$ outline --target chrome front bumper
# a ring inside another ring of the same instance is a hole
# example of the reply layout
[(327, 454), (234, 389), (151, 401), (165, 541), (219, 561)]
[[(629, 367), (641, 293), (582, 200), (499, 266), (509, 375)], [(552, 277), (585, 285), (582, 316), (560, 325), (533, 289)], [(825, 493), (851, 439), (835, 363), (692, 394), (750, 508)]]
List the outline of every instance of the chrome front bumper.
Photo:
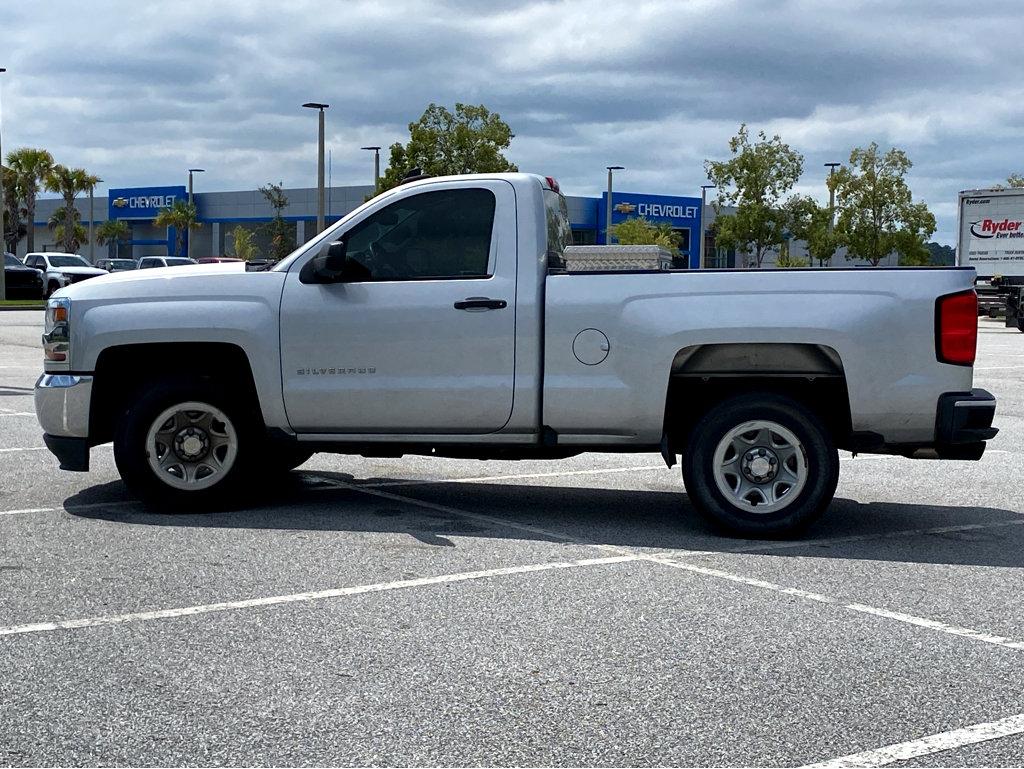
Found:
[(89, 419), (93, 377), (89, 376), (62, 374), (43, 374), (36, 383), (34, 393), (35, 407), (37, 418), (45, 434), (58, 437), (87, 438), (89, 433)]

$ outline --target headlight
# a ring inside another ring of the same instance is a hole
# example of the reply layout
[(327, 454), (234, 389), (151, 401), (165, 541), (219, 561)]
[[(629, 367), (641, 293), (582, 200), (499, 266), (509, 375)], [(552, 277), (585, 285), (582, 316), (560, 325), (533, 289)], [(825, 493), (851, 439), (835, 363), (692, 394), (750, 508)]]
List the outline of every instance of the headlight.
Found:
[(48, 300), (46, 310), (44, 332), (42, 339), (45, 360), (55, 362), (69, 362), (70, 330), (69, 326), (71, 299), (66, 297), (56, 297)]

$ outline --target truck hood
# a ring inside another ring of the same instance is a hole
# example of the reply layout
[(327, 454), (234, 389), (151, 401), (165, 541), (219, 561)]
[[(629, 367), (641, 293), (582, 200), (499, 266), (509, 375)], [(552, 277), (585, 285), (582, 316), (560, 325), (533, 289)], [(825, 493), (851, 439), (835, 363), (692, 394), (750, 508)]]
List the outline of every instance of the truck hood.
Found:
[(283, 282), (286, 273), (262, 272), (246, 272), (244, 263), (217, 263), (134, 270), (111, 273), (102, 270), (98, 271), (99, 277), (63, 288), (55, 294), (91, 304), (137, 302), (183, 299), (197, 300), (218, 300), (238, 294), (248, 294), (251, 287), (260, 286), (258, 293), (262, 293), (272, 283), (279, 285)]
[(70, 275), (85, 275), (98, 276), (107, 274), (105, 270), (99, 268), (89, 267), (78, 267), (71, 266), (67, 267), (53, 267), (50, 271)]

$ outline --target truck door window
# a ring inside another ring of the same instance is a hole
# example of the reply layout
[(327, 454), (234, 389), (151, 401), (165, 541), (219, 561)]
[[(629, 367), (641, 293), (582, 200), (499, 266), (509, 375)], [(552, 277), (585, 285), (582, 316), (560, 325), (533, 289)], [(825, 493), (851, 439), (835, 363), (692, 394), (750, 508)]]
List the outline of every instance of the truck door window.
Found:
[(347, 257), (368, 271), (362, 280), (384, 281), (489, 277), (489, 258), (496, 197), (489, 190), (477, 188), (434, 191), (405, 198), (374, 213), (346, 233)]

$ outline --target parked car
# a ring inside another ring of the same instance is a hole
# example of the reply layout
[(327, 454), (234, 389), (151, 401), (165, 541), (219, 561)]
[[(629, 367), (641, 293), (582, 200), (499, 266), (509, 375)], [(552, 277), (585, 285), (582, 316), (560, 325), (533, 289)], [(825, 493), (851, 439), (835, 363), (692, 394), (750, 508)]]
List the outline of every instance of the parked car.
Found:
[(105, 270), (99, 269), (92, 265), (80, 255), (57, 252), (35, 252), (27, 254), (24, 263), (29, 267), (39, 270), (42, 274), (45, 296), (48, 297), (61, 288), (95, 277), (107, 274)]
[(231, 263), (240, 262), (245, 261), (239, 258), (218, 256), (218, 257), (211, 256), (209, 257), (201, 257), (196, 259), (197, 263), (203, 264), (222, 263)]
[(95, 266), (108, 272), (116, 272), (139, 269), (139, 265), (137, 261), (133, 259), (121, 258), (104, 258), (96, 261)]
[(4, 253), (4, 267), (6, 287), (6, 298), (11, 299), (43, 299), (43, 279), (40, 271), (27, 266), (11, 253)]
[(138, 265), (139, 269), (145, 269), (192, 265), (198, 264), (195, 260), (186, 257), (154, 256), (141, 257)]
[(150, 503), (176, 508), (230, 503), (253, 475), (297, 467), (316, 451), (379, 457), (413, 454), (483, 459), (562, 459), (585, 452), (651, 452), (680, 465), (689, 503), (720, 527), (749, 536), (778, 537), (802, 531), (830, 506), (840, 474), (838, 449), (925, 459), (978, 460), (992, 437), (996, 400), (972, 386), (978, 332), (973, 268), (908, 269), (567, 271), (564, 256), (572, 237), (566, 201), (551, 178), (517, 173), (455, 176), (413, 181), (377, 196), (267, 271), (250, 272), (229, 265), (180, 268), (173, 281), (142, 273), (66, 288), (50, 301), (44, 328), (44, 373), (35, 388), (36, 411), (47, 445), (67, 470), (88, 470), (90, 447), (112, 441), (116, 465), (129, 490)]

